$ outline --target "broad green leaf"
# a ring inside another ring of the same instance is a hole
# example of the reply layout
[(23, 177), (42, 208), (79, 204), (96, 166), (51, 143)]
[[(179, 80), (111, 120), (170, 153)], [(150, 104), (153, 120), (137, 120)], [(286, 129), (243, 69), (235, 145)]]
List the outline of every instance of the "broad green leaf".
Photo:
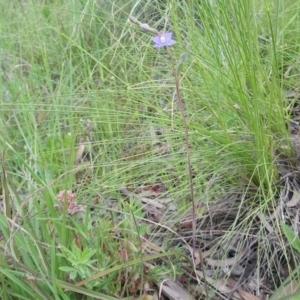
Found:
[(300, 253), (300, 240), (298, 236), (293, 232), (291, 228), (281, 221), (281, 227), (283, 231), (284, 234), (288, 240), (288, 241), (292, 247)]

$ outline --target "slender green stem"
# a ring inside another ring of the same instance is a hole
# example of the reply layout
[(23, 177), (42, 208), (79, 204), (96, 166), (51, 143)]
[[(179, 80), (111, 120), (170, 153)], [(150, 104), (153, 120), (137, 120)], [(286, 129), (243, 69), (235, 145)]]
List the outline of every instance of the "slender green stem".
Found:
[[(184, 55), (182, 56), (183, 58), (180, 62), (178, 69), (176, 69), (176, 64), (169, 47), (166, 47), (167, 53), (170, 57), (175, 81), (175, 85), (178, 107), (181, 114), (184, 126), (185, 136), (186, 149), (188, 169), (189, 175), (189, 182), (190, 192), (192, 207), (192, 261), (194, 262), (196, 255), (196, 207), (194, 193), (193, 177), (192, 170), (190, 150), (189, 143), (189, 132), (188, 125), (184, 111), (184, 104), (181, 98), (180, 91), (180, 79), (179, 72), (180, 74), (181, 65), (184, 59)], [(205, 282), (206, 293), (208, 296), (208, 287), (205, 276), (205, 272), (203, 259), (201, 249), (199, 249), (199, 253), (200, 261), (203, 273), (204, 282)]]

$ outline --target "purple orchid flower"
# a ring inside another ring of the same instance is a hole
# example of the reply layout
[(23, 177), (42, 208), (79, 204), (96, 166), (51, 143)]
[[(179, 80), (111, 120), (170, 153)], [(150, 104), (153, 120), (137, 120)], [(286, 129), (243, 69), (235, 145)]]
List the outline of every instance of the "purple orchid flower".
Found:
[(170, 32), (165, 33), (163, 32), (159, 32), (157, 36), (153, 37), (152, 36), (152, 40), (155, 44), (154, 47), (157, 48), (163, 47), (166, 46), (170, 46), (176, 43), (176, 41), (172, 40), (172, 34), (174, 33)]

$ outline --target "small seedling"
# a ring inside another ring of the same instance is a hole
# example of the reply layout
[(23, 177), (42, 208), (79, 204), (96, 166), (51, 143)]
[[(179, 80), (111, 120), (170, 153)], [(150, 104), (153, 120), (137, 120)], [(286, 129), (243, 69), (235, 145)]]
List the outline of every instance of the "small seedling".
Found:
[(62, 253), (58, 253), (57, 256), (64, 257), (68, 261), (71, 266), (63, 266), (58, 269), (65, 272), (69, 272), (69, 278), (72, 280), (79, 279), (81, 280), (91, 276), (93, 272), (93, 264), (98, 260), (92, 259), (93, 255), (98, 251), (96, 249), (92, 249), (87, 247), (82, 250), (76, 246), (74, 239), (70, 250), (66, 247), (61, 245)]

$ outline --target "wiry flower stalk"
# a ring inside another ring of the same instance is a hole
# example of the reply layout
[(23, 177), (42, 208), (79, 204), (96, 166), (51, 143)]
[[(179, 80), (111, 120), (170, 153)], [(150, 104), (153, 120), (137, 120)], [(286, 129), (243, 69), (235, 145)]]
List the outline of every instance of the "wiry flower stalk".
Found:
[[(149, 31), (156, 34), (156, 36), (152, 37), (152, 41), (155, 43), (154, 47), (157, 48), (166, 47), (167, 54), (168, 54), (171, 60), (172, 67), (175, 80), (176, 94), (177, 95), (178, 107), (182, 117), (184, 125), (185, 133), (186, 151), (187, 155), (190, 189), (192, 208), (193, 219), (192, 224), (192, 260), (194, 263), (196, 256), (196, 209), (194, 193), (193, 180), (191, 161), (189, 143), (189, 138), (188, 125), (184, 111), (184, 105), (180, 93), (180, 73), (181, 67), (185, 57), (185, 52), (181, 57), (179, 61), (179, 65), (176, 70), (176, 64), (171, 52), (171, 50), (167, 47), (173, 45), (177, 42), (172, 39), (172, 32), (165, 33), (150, 27), (148, 24), (139, 22), (136, 18), (130, 17), (130, 20), (134, 23), (138, 24), (143, 30)], [(203, 277), (205, 285), (206, 293), (208, 296), (208, 287), (205, 274), (205, 268), (203, 259), (201, 249), (199, 249), (199, 253), (200, 261), (203, 273)]]

